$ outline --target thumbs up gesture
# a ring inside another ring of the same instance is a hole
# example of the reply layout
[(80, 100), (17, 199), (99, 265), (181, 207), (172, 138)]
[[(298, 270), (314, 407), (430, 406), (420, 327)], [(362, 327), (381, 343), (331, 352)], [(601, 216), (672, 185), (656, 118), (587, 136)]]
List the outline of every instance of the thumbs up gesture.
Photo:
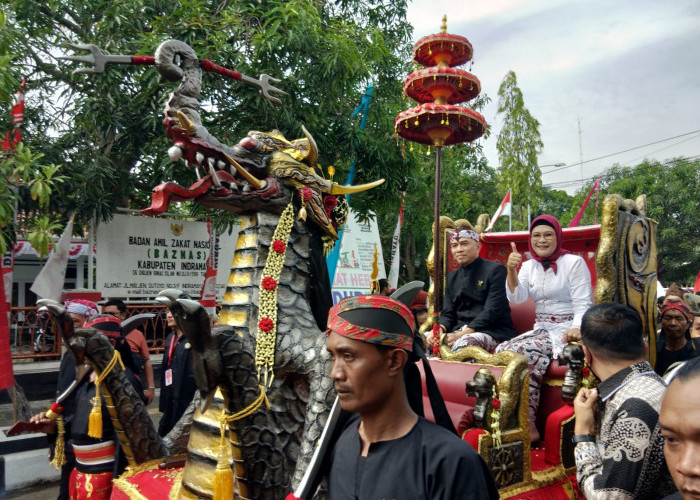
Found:
[(512, 251), (508, 258), (506, 266), (509, 270), (515, 271), (522, 262), (522, 254), (519, 253), (514, 242), (510, 242), (511, 248)]

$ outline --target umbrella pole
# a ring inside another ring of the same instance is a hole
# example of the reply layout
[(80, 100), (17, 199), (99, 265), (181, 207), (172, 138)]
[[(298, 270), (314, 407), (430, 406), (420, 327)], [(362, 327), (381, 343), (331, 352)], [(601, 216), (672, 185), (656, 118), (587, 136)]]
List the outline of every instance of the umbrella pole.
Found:
[[(440, 280), (441, 260), (440, 215), (441, 169), (441, 147), (435, 147), (435, 156), (436, 160), (434, 198), (434, 254), (433, 259), (434, 263), (433, 276), (433, 326), (439, 325), (441, 294)], [(439, 334), (439, 327), (435, 331), (436, 335)]]

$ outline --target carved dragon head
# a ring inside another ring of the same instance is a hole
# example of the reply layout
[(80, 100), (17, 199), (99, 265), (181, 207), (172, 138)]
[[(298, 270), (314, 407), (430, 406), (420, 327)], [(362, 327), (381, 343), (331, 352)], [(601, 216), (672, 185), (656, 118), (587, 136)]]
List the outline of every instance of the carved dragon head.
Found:
[[(342, 195), (360, 192), (383, 184), (383, 179), (361, 186), (342, 186), (322, 177), (316, 170), (318, 155), (316, 143), (310, 133), (302, 126), (305, 137), (289, 141), (277, 130), (269, 132), (251, 131), (234, 146), (223, 145), (203, 126), (197, 110), (201, 80), (201, 64), (191, 48), (182, 42), (168, 41), (161, 45), (155, 55), (156, 66), (165, 77), (172, 80), (182, 78), (183, 82), (171, 95), (166, 106), (164, 124), (173, 144), (168, 153), (173, 161), (184, 159), (188, 165), (194, 166), (198, 180), (187, 189), (172, 182), (165, 182), (154, 189), (151, 207), (141, 211), (148, 216), (164, 212), (172, 201), (194, 200), (204, 206), (240, 213), (259, 211), (281, 212), (297, 190), (303, 199), (309, 219), (335, 240), (338, 220), (330, 215), (335, 207), (344, 202)], [(270, 89), (266, 79), (254, 80), (256, 86)]]

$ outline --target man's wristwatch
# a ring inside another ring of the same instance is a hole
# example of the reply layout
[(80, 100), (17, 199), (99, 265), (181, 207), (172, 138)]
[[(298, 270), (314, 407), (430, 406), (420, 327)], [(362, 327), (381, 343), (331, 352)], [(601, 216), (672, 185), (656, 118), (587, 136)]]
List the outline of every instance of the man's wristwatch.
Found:
[(573, 435), (572, 438), (572, 442), (575, 446), (577, 443), (586, 442), (591, 442), (595, 443), (596, 441), (595, 436), (590, 434), (581, 434), (577, 435)]
[(155, 390), (155, 387), (149, 387), (145, 390)]

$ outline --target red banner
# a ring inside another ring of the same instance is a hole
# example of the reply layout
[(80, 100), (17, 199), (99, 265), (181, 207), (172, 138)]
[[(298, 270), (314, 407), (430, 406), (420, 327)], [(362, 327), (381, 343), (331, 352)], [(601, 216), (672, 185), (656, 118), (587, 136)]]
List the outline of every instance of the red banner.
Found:
[(216, 313), (216, 278), (217, 274), (216, 249), (216, 240), (212, 226), (212, 222), (210, 218), (207, 221), (207, 227), (209, 238), (209, 255), (207, 259), (207, 265), (204, 282), (201, 289), (199, 301), (206, 310), (212, 315)]
[(24, 115), (24, 95), (26, 80), (22, 79), (20, 90), (15, 93), (13, 107), (11, 114), (13, 126), (12, 130), (6, 132), (4, 137), (0, 141), (0, 152), (13, 150), (22, 140), (21, 128), (22, 126)]
[(4, 285), (0, 289), (0, 390), (14, 386), (14, 379), (11, 355), (10, 346), (9, 310), (5, 294)]

